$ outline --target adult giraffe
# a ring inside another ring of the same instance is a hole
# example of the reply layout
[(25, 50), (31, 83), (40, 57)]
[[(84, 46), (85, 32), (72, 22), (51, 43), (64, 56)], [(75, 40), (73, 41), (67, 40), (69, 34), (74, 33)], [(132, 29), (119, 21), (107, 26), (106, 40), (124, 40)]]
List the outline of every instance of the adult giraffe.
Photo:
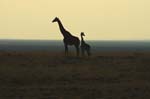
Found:
[(71, 33), (66, 30), (62, 24), (59, 18), (56, 17), (52, 22), (57, 22), (59, 26), (60, 31), (62, 34), (64, 38), (63, 40), (65, 48), (65, 53), (67, 56), (68, 52), (68, 45), (74, 45), (76, 49), (77, 56), (79, 56), (79, 49), (80, 41), (78, 37), (71, 35)]

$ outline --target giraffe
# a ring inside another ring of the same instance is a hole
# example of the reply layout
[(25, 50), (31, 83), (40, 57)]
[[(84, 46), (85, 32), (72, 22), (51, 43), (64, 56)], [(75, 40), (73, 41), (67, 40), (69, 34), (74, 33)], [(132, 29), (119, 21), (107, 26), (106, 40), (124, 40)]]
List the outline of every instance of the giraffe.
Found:
[(57, 22), (59, 26), (60, 31), (62, 34), (64, 38), (63, 39), (65, 50), (65, 55), (68, 55), (68, 46), (70, 46), (74, 45), (76, 49), (77, 56), (79, 56), (79, 51), (80, 53), (79, 49), (80, 41), (78, 37), (74, 36), (69, 32), (65, 29), (62, 23), (59, 18), (56, 17), (52, 22), (55, 23), (53, 22)]
[(84, 52), (86, 51), (88, 56), (92, 55), (91, 54), (91, 48), (89, 44), (85, 43), (84, 38), (83, 40), (83, 36), (85, 36), (84, 32), (81, 32), (81, 47), (80, 45), (81, 49), (82, 56), (84, 56)]

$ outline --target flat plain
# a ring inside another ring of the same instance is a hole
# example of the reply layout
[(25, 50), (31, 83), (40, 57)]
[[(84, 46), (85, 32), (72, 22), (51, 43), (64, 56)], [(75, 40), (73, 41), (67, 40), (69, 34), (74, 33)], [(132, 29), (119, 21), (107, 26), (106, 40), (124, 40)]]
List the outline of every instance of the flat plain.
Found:
[(149, 99), (150, 97), (150, 52), (137, 52), (133, 51), (127, 52), (123, 51), (117, 52), (99, 52), (95, 53), (90, 57), (76, 57), (75, 55), (71, 55), (66, 57), (63, 53), (44, 51), (33, 51), (35, 52), (30, 51), (26, 52), (4, 51), (0, 51), (0, 99)]

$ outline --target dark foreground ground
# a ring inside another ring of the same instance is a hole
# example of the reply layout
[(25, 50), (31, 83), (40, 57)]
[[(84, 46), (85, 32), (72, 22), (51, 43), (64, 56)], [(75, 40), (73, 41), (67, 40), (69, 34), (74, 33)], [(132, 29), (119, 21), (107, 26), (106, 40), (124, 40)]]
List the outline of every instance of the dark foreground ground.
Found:
[(2, 52), (1, 50), (0, 55), (0, 99), (150, 99), (150, 52), (101, 52), (96, 54), (89, 58), (73, 57), (74, 56), (64, 57), (62, 53), (42, 52)]

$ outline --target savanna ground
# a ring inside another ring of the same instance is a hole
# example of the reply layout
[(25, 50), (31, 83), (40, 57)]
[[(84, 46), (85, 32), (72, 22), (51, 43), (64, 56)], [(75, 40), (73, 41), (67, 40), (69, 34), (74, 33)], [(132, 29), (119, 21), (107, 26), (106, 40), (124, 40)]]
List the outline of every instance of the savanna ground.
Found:
[(92, 57), (88, 58), (84, 58), (71, 56), (66, 57), (61, 53), (43, 52), (45, 51), (35, 52), (7, 52), (1, 51), (0, 54), (0, 99), (150, 99), (150, 52), (102, 52), (96, 53)]

